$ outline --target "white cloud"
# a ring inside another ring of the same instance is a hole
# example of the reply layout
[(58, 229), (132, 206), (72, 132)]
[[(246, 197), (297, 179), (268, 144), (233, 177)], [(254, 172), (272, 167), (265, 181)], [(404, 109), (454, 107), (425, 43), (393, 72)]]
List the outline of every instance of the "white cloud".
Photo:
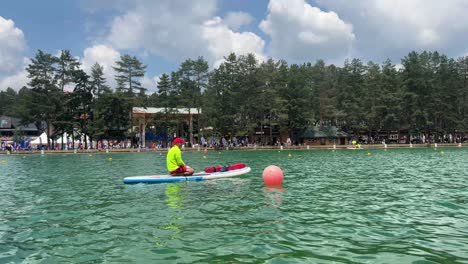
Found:
[(265, 44), (264, 40), (252, 32), (244, 32), (240, 33), (231, 31), (226, 24), (224, 24), (221, 18), (217, 17), (205, 22), (202, 32), (202, 36), (209, 46), (205, 47), (208, 50), (215, 61), (220, 59), (232, 52), (239, 54), (253, 53), (259, 60), (264, 60), (263, 51)]
[(395, 69), (398, 71), (405, 69), (404, 68), (403, 64), (399, 63), (395, 64)]
[(90, 75), (92, 66), (97, 62), (104, 68), (104, 75), (108, 84), (114, 87), (116, 83), (114, 79), (115, 72), (112, 67), (114, 66), (116, 61), (120, 60), (120, 54), (117, 50), (112, 47), (108, 45), (104, 45), (97, 45), (84, 49), (84, 56), (81, 62), (83, 70), (85, 70)]
[(344, 21), (334, 12), (326, 12), (310, 5), (304, 0), (270, 0), (268, 7), (268, 13), (267, 18), (260, 23), (260, 28), (263, 32), (271, 37), (271, 43), (269, 47), (269, 51), (272, 56), (294, 61), (306, 61), (320, 59), (339, 58), (345, 56), (349, 52), (355, 38), (352, 25)]
[(151, 78), (145, 75), (141, 80), (141, 86), (147, 89), (146, 94), (149, 95), (150, 95), (157, 91), (157, 82), (159, 81), (160, 77), (159, 75), (154, 76)]
[(11, 88), (17, 91), (21, 89), (23, 86), (27, 86), (27, 84), (29, 81), (28, 77), (28, 73), (25, 69), (15, 73), (12, 75), (0, 79), (0, 90), (5, 90), (10, 87)]
[(234, 30), (237, 30), (243, 26), (245, 26), (251, 24), (254, 20), (254, 19), (250, 14), (243, 12), (238, 11), (240, 12), (230, 12), (225, 16), (224, 20), (227, 25)]
[(354, 25), (357, 40), (355, 46), (355, 56), (376, 60), (383, 60), (387, 58), (398, 60), (413, 50), (438, 50), (450, 56), (456, 56), (466, 51), (468, 23), (468, 0), (448, 0), (444, 1), (436, 0), (364, 0), (358, 1), (336, 0), (317, 0), (318, 3), (326, 8), (336, 12), (347, 21)]
[[(195, 58), (201, 55), (212, 64), (232, 52), (243, 54), (250, 53), (263, 54), (264, 41), (258, 36), (251, 32), (236, 32), (225, 23), (221, 18), (214, 16), (217, 9), (215, 0), (186, 1), (182, 0), (165, 0), (157, 1), (141, 0), (136, 2), (135, 6), (122, 15), (114, 18), (107, 40), (117, 49), (142, 49), (170, 60), (179, 62), (188, 58)], [(246, 23), (245, 17), (240, 23)]]
[(0, 73), (9, 73), (13, 72), (18, 69), (19, 66), (21, 66), (23, 59), (23, 53), (27, 48), (26, 44), (22, 30), (16, 27), (14, 21), (4, 18), (0, 15)]

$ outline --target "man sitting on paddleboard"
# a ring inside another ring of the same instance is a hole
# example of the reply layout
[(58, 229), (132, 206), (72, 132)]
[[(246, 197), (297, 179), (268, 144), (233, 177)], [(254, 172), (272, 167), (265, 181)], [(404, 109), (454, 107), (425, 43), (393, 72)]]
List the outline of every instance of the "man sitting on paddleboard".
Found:
[(181, 138), (175, 138), (173, 142), (173, 147), (168, 151), (167, 158), (167, 168), (171, 176), (191, 175), (194, 173), (194, 169), (188, 166), (186, 166), (182, 159), (181, 153), (181, 149), (182, 145), (186, 142)]

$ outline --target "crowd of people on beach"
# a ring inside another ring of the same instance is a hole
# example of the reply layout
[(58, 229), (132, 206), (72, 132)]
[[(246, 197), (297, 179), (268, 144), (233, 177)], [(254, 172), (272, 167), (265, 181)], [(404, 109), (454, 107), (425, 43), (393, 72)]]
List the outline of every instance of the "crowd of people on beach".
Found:
[[(6, 151), (13, 152), (17, 151), (60, 150), (95, 150), (132, 149), (164, 149), (173, 147), (172, 137), (164, 141), (148, 142), (143, 147), (140, 142), (136, 142), (129, 140), (124, 141), (114, 140), (101, 140), (84, 144), (83, 142), (73, 143), (67, 142), (62, 146), (61, 142), (55, 142), (49, 150), (47, 144), (37, 145), (31, 146), (30, 141), (19, 143), (15, 142), (10, 139), (0, 138), (0, 151)], [(187, 140), (184, 145), (184, 148), (194, 148), (229, 149), (259, 147), (302, 146), (306, 144), (296, 141), (292, 141), (290, 137), (283, 141), (277, 140), (273, 143), (268, 140), (261, 141), (260, 139), (254, 140), (247, 137), (230, 137), (226, 136), (214, 137), (208, 137), (206, 138), (202, 136), (199, 140), (195, 138), (191, 143)], [(459, 135), (455, 136), (449, 135), (438, 136), (432, 135), (426, 137), (425, 135), (409, 137), (403, 136), (396, 138), (385, 136), (372, 136), (362, 135), (358, 137), (350, 137), (347, 143), (351, 146), (353, 141), (361, 145), (376, 144), (422, 144), (445, 143), (463, 143), (468, 142), (468, 137)]]
[(25, 150), (30, 150), (32, 149), (29, 143), (27, 142), (26, 142), (23, 144), (18, 143), (13, 141), (7, 140), (1, 140), (0, 143), (0, 151), (6, 151), (11, 152)]

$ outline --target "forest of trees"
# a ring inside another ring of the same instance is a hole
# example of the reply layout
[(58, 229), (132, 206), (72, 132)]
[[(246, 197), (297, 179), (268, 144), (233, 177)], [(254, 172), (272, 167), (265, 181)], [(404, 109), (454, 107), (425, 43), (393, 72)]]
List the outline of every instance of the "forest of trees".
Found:
[[(147, 94), (148, 87), (143, 87), (139, 80), (145, 75), (146, 67), (135, 57), (123, 55), (114, 67), (117, 86), (112, 88), (106, 84), (103, 66), (96, 62), (89, 74), (83, 71), (78, 60), (65, 50), (57, 57), (39, 50), (27, 68), (29, 82), (19, 91), (0, 86), (0, 114), (20, 118), (24, 124), (35, 123), (40, 131), (46, 131), (49, 137), (53, 138), (65, 132), (79, 131), (93, 140), (106, 139), (124, 139), (132, 136), (129, 131), (132, 122), (130, 113), (133, 106), (166, 108), (169, 115), (173, 108), (195, 108), (204, 110), (195, 122), (195, 129), (211, 126), (220, 135), (232, 136), (253, 134), (257, 127), (265, 125), (278, 127), (282, 133), (291, 134), (315, 126), (336, 126), (347, 132), (355, 135), (361, 131), (378, 133), (384, 131), (400, 131), (438, 135), (468, 132), (468, 57), (454, 59), (435, 52), (411, 52), (401, 60), (399, 69), (389, 60), (379, 64), (372, 62), (365, 63), (359, 59), (346, 60), (342, 67), (327, 64), (322, 60), (312, 63), (288, 65), (287, 61), (270, 59), (260, 63), (252, 54), (244, 55), (229, 54), (220, 66), (211, 71), (204, 58), (188, 59), (181, 64), (178, 70), (161, 76), (155, 93)], [(161, 116), (152, 125), (168, 130), (176, 126), (175, 121)]]

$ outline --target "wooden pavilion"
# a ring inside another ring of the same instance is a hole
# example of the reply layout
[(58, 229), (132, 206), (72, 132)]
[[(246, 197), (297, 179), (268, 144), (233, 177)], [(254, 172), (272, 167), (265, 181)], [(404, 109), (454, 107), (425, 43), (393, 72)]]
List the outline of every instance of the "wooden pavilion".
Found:
[(146, 129), (147, 124), (163, 114), (169, 114), (173, 116), (183, 116), (188, 124), (190, 133), (188, 141), (189, 139), (190, 145), (193, 141), (193, 116), (201, 114), (201, 109), (193, 108), (166, 108), (144, 107), (133, 107), (132, 112), (132, 119), (138, 121), (138, 129), (140, 141), (140, 146), (145, 147), (146, 143), (145, 141)]

